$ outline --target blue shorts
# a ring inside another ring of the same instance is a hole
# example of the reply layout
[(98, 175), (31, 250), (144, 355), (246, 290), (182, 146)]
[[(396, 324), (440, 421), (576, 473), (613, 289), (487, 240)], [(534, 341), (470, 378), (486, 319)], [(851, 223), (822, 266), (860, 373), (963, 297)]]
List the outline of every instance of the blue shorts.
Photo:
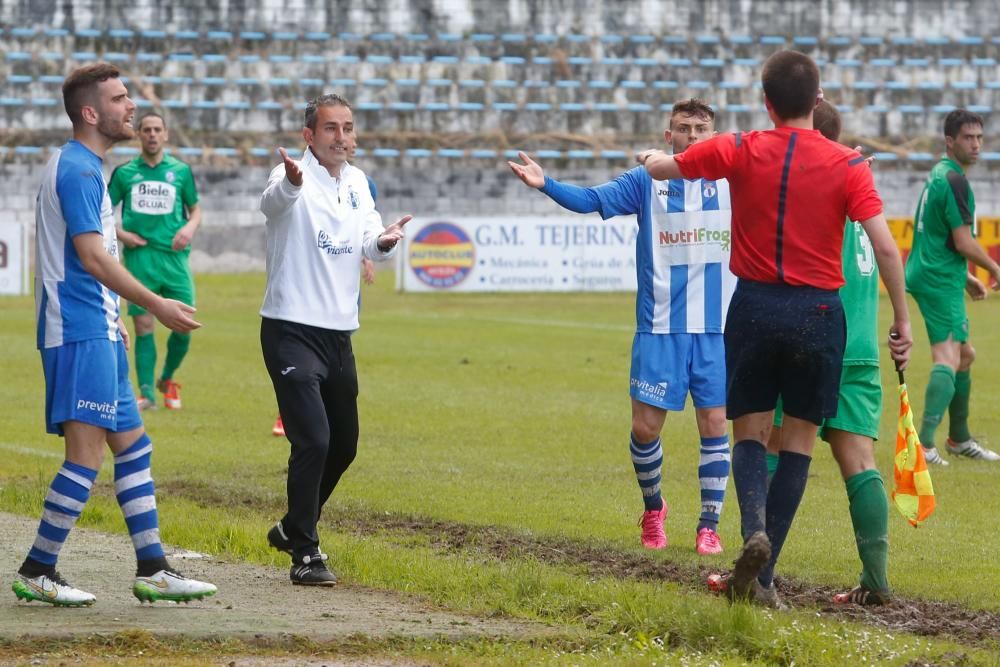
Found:
[(62, 424), (67, 421), (76, 421), (99, 427), (111, 432), (124, 432), (141, 427), (142, 423), (129, 375), (127, 355), (123, 342), (105, 339), (96, 339), (64, 344), (58, 347), (42, 349), (41, 354), (46, 385), (45, 419), (47, 433), (63, 435)]
[(683, 411), (689, 389), (696, 409), (725, 406), (726, 371), (723, 334), (666, 334), (636, 333), (633, 341), (630, 377), (630, 396), (638, 401), (669, 411)]
[(751, 413), (772, 411), (780, 394), (783, 400), (784, 414), (821, 425), (824, 420), (837, 415), (839, 389), (846, 338), (845, 315), (837, 290), (824, 290), (811, 287), (761, 283), (740, 279), (729, 308), (725, 333), (727, 366), (729, 370), (727, 394), (727, 418), (734, 419)]

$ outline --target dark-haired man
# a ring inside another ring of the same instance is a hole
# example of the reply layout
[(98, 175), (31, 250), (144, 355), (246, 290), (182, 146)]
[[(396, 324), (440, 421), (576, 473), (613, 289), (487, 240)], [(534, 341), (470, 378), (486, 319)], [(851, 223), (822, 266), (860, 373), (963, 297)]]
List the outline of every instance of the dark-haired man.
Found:
[[(195, 288), (188, 261), (193, 237), (200, 225), (202, 216), (191, 166), (164, 152), (169, 136), (163, 116), (149, 112), (140, 119), (137, 129), (141, 145), (140, 155), (113, 170), (108, 187), (112, 207), (122, 202), (122, 226), (117, 235), (124, 247), (124, 261), (129, 271), (154, 293), (178, 300), (193, 307), (195, 303)], [(138, 304), (130, 303), (128, 309), (135, 326), (134, 356), (140, 396), (138, 400), (140, 410), (155, 408), (154, 380), (157, 353), (154, 334), (155, 319)], [(155, 386), (163, 394), (165, 407), (174, 410), (181, 408), (180, 386), (173, 378), (190, 347), (191, 334), (171, 332), (167, 342), (167, 352), (162, 372)]]
[(143, 286), (119, 263), (113, 211), (103, 176), (103, 156), (114, 143), (133, 138), (132, 120), (135, 108), (115, 66), (100, 63), (75, 69), (63, 83), (64, 105), (73, 125), (73, 139), (57, 151), (47, 165), (38, 196), (36, 215), (36, 276), (37, 344), (41, 352), (46, 385), (45, 411), (47, 432), (65, 436), (65, 460), (49, 488), (37, 537), (11, 586), (18, 598), (63, 606), (92, 605), (96, 596), (69, 585), (55, 569), (61, 548), (87, 501), (108, 445), (114, 455), (115, 491), (136, 552), (137, 570), (132, 593), (141, 600), (191, 601), (215, 594), (215, 585), (184, 578), (167, 563), (160, 540), (154, 486), (150, 471), (152, 443), (143, 426), (128, 373), (126, 329), (119, 316), (118, 295), (142, 306), (173, 331), (188, 332), (200, 326), (192, 317), (194, 309), (180, 302), (158, 296)]
[[(636, 255), (638, 286), (636, 309), (637, 327), (633, 342), (630, 387), (632, 414), (630, 453), (645, 507), (641, 520), (641, 542), (646, 548), (661, 549), (668, 546), (663, 524), (668, 510), (660, 489), (663, 454), (660, 436), (668, 411), (683, 411), (688, 392), (692, 395), (700, 437), (699, 478), (702, 510), (696, 529), (696, 551), (700, 554), (721, 554), (722, 546), (717, 530), (729, 474), (730, 454), (724, 403), (726, 375), (722, 334), (728, 305), (736, 282), (729, 270), (730, 240), (730, 192), (726, 180), (681, 179), (653, 180), (640, 166), (605, 184), (585, 189), (546, 178), (541, 166), (521, 152), (522, 164), (509, 162), (510, 169), (528, 186), (539, 189), (565, 208), (581, 213), (599, 212), (604, 219), (619, 215), (637, 215), (639, 227)], [(674, 104), (663, 136), (675, 155), (715, 135), (713, 109), (701, 100), (689, 99)]]
[(975, 200), (965, 172), (978, 161), (983, 135), (983, 118), (965, 109), (955, 109), (946, 116), (944, 124), (946, 155), (931, 171), (921, 195), (915, 215), (913, 247), (906, 264), (906, 288), (913, 295), (924, 318), (930, 344), (933, 364), (927, 388), (919, 435), (928, 464), (949, 465), (934, 445), (935, 432), (947, 409), (949, 416), (949, 436), (945, 445), (949, 454), (987, 461), (999, 461), (1000, 455), (982, 446), (970, 433), (968, 423), (971, 388), (971, 366), (975, 359), (975, 349), (971, 346), (964, 290), (977, 300), (986, 297), (986, 287), (967, 268), (969, 262), (986, 269), (993, 278), (993, 290), (1000, 289), (1000, 268), (974, 238)]
[(358, 328), (361, 257), (383, 262), (392, 255), (410, 215), (384, 229), (363, 171), (347, 163), (354, 145), (354, 122), (351, 107), (343, 97), (326, 94), (307, 103), (302, 136), (308, 146), (301, 161), (292, 160), (283, 148), (279, 149), (283, 162), (272, 171), (259, 206), (266, 219), (267, 281), (262, 309), (261, 344), (265, 365), (273, 384), (285, 433), (291, 445), (287, 477), (288, 512), (266, 535), (270, 545), (293, 556), (290, 577), (293, 584), (331, 586), (337, 581), (326, 565), (327, 556), (320, 551), (317, 524), (323, 506), (356, 455), (359, 430), (357, 405), (358, 381), (350, 334)]
[[(887, 226), (869, 167), (857, 152), (829, 141), (813, 128), (813, 110), (820, 96), (818, 68), (807, 55), (785, 50), (769, 56), (761, 72), (766, 105), (774, 130), (726, 135), (698, 144), (677, 157), (647, 150), (637, 157), (654, 178), (728, 178), (733, 200), (733, 243), (731, 269), (740, 278), (728, 314), (725, 336), (728, 377), (727, 416), (734, 420), (733, 476), (738, 496), (744, 545), (729, 581), (728, 594), (741, 600), (773, 587), (773, 569), (805, 489), (817, 428), (824, 419), (835, 415), (845, 342), (845, 318), (837, 290), (843, 283), (841, 252), (845, 217), (860, 221), (872, 243), (875, 257), (892, 301), (896, 338), (888, 341), (894, 358), (905, 367), (912, 342), (899, 254)], [(784, 434), (778, 466), (769, 490), (764, 440), (771, 427), (772, 413), (779, 395), (784, 397)]]

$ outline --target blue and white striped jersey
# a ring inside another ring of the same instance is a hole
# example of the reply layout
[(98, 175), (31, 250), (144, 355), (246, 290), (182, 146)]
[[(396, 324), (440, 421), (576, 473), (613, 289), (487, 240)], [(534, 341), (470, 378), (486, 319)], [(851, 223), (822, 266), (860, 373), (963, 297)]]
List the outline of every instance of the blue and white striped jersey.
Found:
[(120, 340), (117, 322), (119, 315), (119, 296), (107, 288), (84, 269), (72, 241), (75, 236), (85, 233), (100, 233), (108, 253), (117, 259), (118, 252), (113, 211), (103, 175), (101, 158), (77, 141), (70, 141), (54, 153), (46, 166), (36, 203), (36, 233), (35, 292), (37, 327), (37, 344), (39, 349), (56, 347), (66, 343), (102, 338)]
[(637, 214), (639, 229), (636, 251), (636, 263), (638, 283), (636, 306), (637, 332), (661, 334), (686, 333), (723, 333), (726, 314), (737, 281), (729, 268), (731, 233), (731, 205), (728, 181), (674, 179), (667, 181), (654, 181), (643, 167), (635, 167), (609, 183), (592, 188), (601, 201), (600, 212), (603, 218), (629, 214)]

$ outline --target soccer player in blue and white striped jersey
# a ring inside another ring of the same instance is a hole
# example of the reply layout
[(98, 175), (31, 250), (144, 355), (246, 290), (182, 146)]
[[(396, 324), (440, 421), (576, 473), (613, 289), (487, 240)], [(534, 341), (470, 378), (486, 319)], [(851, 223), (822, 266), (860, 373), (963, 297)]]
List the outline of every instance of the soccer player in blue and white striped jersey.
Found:
[(215, 594), (216, 586), (183, 577), (169, 566), (161, 544), (153, 480), (150, 473), (152, 443), (144, 429), (129, 376), (126, 349), (128, 337), (119, 312), (119, 294), (142, 306), (173, 330), (186, 333), (201, 325), (192, 319), (193, 309), (179, 302), (159, 297), (141, 285), (119, 262), (115, 226), (102, 168), (103, 156), (114, 143), (134, 137), (131, 123), (135, 109), (116, 68), (103, 62), (75, 69), (63, 84), (64, 103), (74, 127), (74, 139), (55, 152), (43, 175), (36, 208), (36, 274), (37, 344), (41, 354), (46, 386), (45, 412), (47, 432), (65, 437), (65, 460), (49, 488), (35, 541), (11, 585), (16, 597), (61, 606), (93, 605), (96, 596), (67, 584), (55, 568), (63, 544), (87, 502), (108, 446), (114, 455), (115, 491), (135, 549), (138, 566), (132, 592), (141, 600), (187, 601)]
[[(729, 474), (730, 456), (725, 408), (726, 388), (723, 336), (725, 317), (737, 280), (729, 271), (730, 243), (730, 192), (726, 180), (652, 180), (646, 171), (635, 167), (612, 181), (596, 187), (585, 188), (561, 183), (545, 176), (542, 167), (521, 152), (522, 163), (509, 162), (510, 169), (527, 185), (541, 190), (564, 208), (581, 213), (599, 212), (604, 219), (620, 215), (637, 215), (639, 229), (636, 252), (638, 287), (636, 303), (637, 326), (633, 344), (630, 386), (632, 413), (630, 452), (645, 508), (641, 520), (643, 546), (658, 550), (668, 545), (663, 525), (668, 510), (660, 489), (663, 456), (660, 435), (668, 411), (682, 411), (689, 391), (694, 403), (701, 442), (699, 470), (702, 510), (696, 530), (696, 548), (699, 554), (718, 554), (723, 550), (717, 529)], [(698, 99), (689, 99), (674, 104), (664, 136), (674, 153), (683, 152), (688, 146), (715, 135), (713, 109)]]

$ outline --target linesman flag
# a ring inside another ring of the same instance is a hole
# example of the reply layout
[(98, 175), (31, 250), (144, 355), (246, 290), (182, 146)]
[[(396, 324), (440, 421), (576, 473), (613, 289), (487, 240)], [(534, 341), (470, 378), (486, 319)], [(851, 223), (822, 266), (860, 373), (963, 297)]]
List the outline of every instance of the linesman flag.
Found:
[(913, 423), (913, 417), (903, 373), (898, 371), (900, 404), (894, 462), (894, 475), (895, 487), (891, 494), (894, 505), (912, 526), (916, 527), (930, 516), (934, 511), (936, 504), (932, 483), (921, 444)]

